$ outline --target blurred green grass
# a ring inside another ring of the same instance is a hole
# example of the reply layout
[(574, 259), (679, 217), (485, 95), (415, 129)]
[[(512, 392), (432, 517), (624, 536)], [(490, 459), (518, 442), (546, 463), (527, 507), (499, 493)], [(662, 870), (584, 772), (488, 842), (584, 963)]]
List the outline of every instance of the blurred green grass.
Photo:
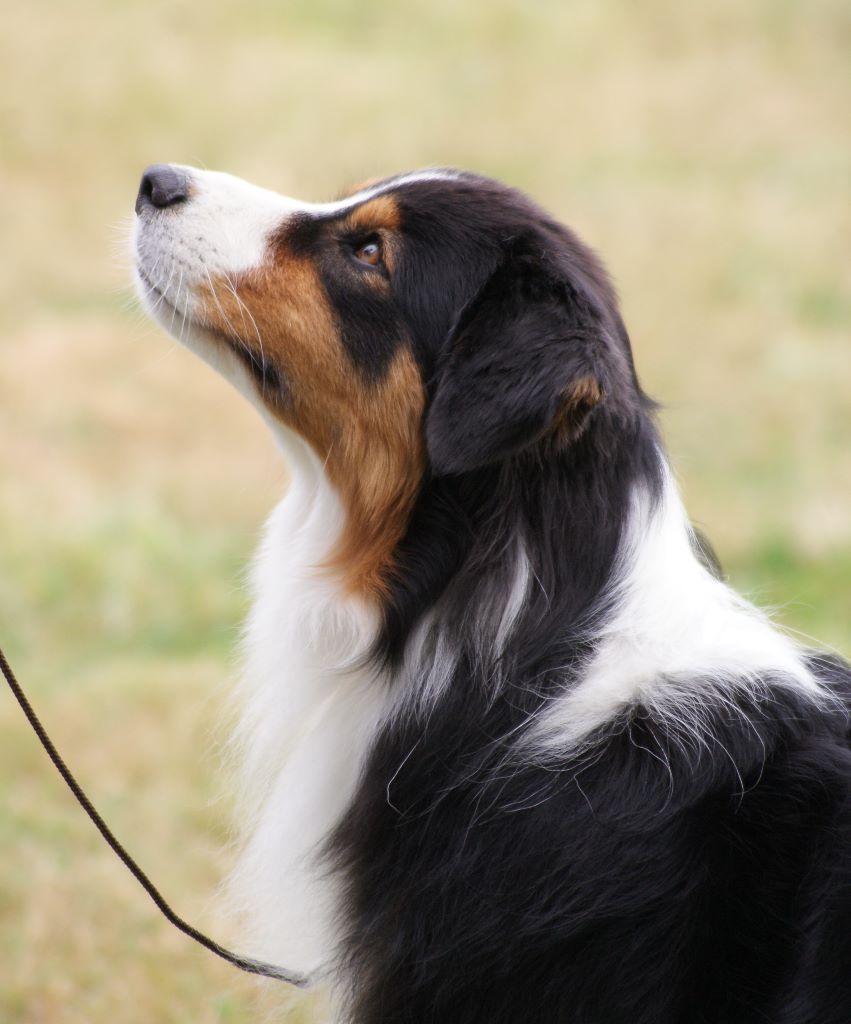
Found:
[[(134, 312), (122, 243), (140, 171), (150, 161), (175, 160), (225, 169), (304, 198), (325, 199), (350, 182), (411, 167), (444, 164), (468, 166), (524, 187), (601, 250), (618, 283), (643, 382), (664, 404), (663, 425), (692, 515), (715, 543), (731, 579), (791, 629), (851, 652), (851, 376), (847, 335), (851, 318), (851, 141), (847, 132), (849, 12), (844, 0), (681, 1), (503, 0), (467, 4), (324, 0), (216, 4), (37, 1), (3, 9), (0, 64), (0, 638), (58, 742), (110, 821), (183, 914), (229, 940), (212, 898), (230, 856), (224, 782), (217, 770), (218, 727), (239, 621), (244, 613), (243, 566), (286, 474), (263, 428), (235, 394)], [(30, 1023), (310, 1021), (310, 1006), (275, 1012), (273, 999), (169, 930), (107, 851), (60, 786), (9, 699), (0, 700), (0, 1022)]]

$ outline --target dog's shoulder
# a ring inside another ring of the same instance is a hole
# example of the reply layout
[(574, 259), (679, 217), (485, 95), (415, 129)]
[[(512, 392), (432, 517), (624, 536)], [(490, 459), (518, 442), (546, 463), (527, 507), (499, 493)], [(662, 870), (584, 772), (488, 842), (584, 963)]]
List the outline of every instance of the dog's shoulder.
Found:
[[(374, 990), (363, 990), (364, 1007), (376, 999), (384, 1006), (443, 1006), (442, 1020), (592, 1020), (681, 1021), (684, 1007), (704, 1006), (704, 1020), (749, 1021), (766, 1006), (806, 1006), (781, 1019), (795, 1024), (841, 1021), (851, 1004), (851, 990), (837, 1000), (836, 977), (851, 958), (851, 760), (841, 699), (819, 703), (768, 678), (759, 686), (705, 698), (697, 728), (636, 703), (580, 748), (544, 764), (496, 742), (499, 706), (480, 716), (476, 740), (459, 727), (460, 707), (433, 707), (427, 722), (396, 720), (379, 735), (352, 811), (336, 832), (336, 849), (349, 870), (349, 913), (359, 939), (349, 948), (380, 953), (385, 969)], [(830, 671), (847, 679), (847, 668), (830, 661)]]

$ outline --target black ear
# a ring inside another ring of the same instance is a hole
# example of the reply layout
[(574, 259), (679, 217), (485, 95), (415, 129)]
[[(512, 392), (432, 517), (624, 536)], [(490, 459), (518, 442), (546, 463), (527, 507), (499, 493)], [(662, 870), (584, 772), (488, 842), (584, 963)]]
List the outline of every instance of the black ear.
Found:
[(582, 433), (591, 410), (601, 401), (607, 388), (604, 353), (604, 328), (601, 315), (556, 267), (549, 266), (536, 254), (509, 253), (461, 315), (448, 340), (426, 422), (427, 447), (434, 475), (461, 473), (503, 459), (549, 436), (567, 443)]

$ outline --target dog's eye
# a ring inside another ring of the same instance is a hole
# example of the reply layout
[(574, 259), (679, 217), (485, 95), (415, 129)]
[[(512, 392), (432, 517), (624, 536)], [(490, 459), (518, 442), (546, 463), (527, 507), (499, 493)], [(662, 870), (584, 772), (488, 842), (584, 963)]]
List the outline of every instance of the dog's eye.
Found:
[(376, 239), (371, 239), (355, 249), (353, 254), (355, 259), (362, 263), (375, 267), (380, 265), (382, 261), (382, 251), (380, 242)]

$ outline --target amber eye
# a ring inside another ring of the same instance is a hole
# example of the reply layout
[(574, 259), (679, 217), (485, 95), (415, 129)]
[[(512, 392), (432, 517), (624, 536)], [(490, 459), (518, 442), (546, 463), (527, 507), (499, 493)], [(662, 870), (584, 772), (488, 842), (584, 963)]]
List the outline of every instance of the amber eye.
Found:
[(379, 241), (373, 239), (360, 246), (354, 250), (354, 256), (358, 261), (373, 267), (381, 265), (382, 255), (381, 246)]

